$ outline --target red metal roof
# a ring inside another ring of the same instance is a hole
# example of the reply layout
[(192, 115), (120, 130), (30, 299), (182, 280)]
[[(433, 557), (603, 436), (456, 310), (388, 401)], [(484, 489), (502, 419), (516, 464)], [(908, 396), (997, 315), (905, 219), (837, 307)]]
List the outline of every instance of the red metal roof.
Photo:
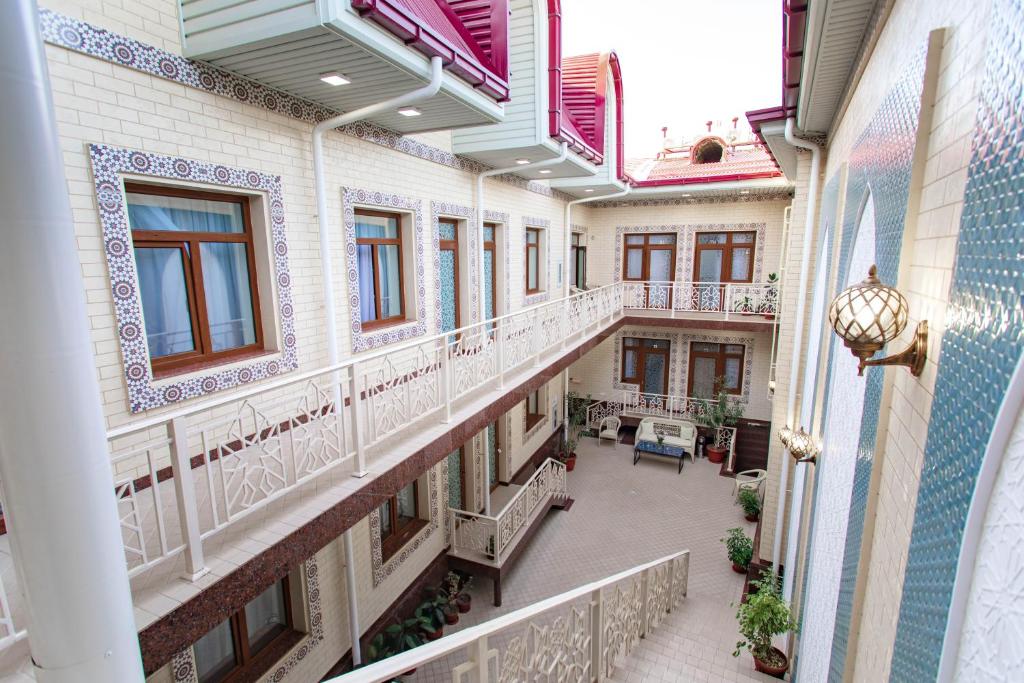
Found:
[(499, 101), (506, 101), (509, 95), (508, 72), (508, 0), (351, 0), (352, 7), (361, 15), (375, 22), (415, 49), (430, 57), (441, 56), (446, 69)]
[(691, 151), (710, 137), (704, 137), (693, 145), (688, 145), (673, 153), (661, 154), (655, 159), (630, 159), (627, 165), (635, 186), (644, 187), (747, 180), (777, 177), (782, 175), (767, 147), (760, 141), (742, 141), (734, 144), (723, 141), (725, 149), (722, 159), (716, 162), (694, 163), (689, 155)]

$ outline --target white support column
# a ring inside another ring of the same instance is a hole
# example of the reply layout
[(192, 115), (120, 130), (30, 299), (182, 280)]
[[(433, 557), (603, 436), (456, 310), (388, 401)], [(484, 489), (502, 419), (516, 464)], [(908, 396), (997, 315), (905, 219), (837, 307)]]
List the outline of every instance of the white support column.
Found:
[(490, 460), (488, 450), (488, 445), (486, 435), (482, 437), (478, 434), (474, 439), (477, 440), (477, 447), (482, 448), (483, 452), (483, 483), (482, 487), (483, 493), (484, 515), (491, 516), (491, 489), (490, 485), (491, 477)]
[(115, 497), (96, 366), (72, 216), (35, 2), (28, 0), (0, 1), (0, 142), (0, 203), (5, 213), (0, 225), (0, 321), (0, 475), (19, 584), (25, 600), (34, 677), (40, 683), (68, 683), (84, 681), (140, 681), (144, 678)]
[[(170, 427), (172, 454), (172, 469), (175, 495), (182, 537), (185, 541), (185, 572), (182, 578), (193, 582), (209, 572), (205, 564), (198, 514), (198, 504), (196, 500), (194, 479), (188, 449), (186, 417), (176, 417), (171, 420)], [(153, 486), (158, 486), (155, 476)]]
[(361, 628), (358, 613), (358, 600), (355, 567), (356, 562), (352, 537), (353, 532), (351, 528), (342, 533), (345, 568), (346, 598), (348, 605), (348, 616), (353, 666), (359, 666), (362, 662), (360, 639), (361, 635)]
[(600, 589), (592, 591), (590, 603), (590, 631), (591, 661), (591, 679), (598, 683), (605, 679), (602, 663), (602, 656), (604, 648), (604, 610), (602, 593)]

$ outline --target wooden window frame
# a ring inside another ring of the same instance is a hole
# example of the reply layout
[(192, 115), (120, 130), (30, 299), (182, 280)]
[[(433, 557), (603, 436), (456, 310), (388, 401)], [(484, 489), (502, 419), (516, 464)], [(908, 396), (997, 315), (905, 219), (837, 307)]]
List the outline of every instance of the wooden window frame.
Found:
[[(687, 390), (687, 396), (693, 396), (694, 369), (696, 358), (713, 358), (716, 362), (715, 376), (716, 382), (715, 395), (716, 397), (720, 389), (731, 395), (743, 395), (743, 380), (748, 349), (746, 345), (721, 342), (691, 342), (689, 352)], [(718, 386), (717, 378), (724, 376), (726, 359), (730, 358), (739, 359), (739, 379), (738, 386), (734, 389), (727, 388)], [(719, 352), (715, 353), (708, 351), (696, 351), (693, 345), (702, 343), (718, 344)], [(743, 346), (743, 354), (726, 353), (726, 346)]]
[(454, 227), (455, 239), (451, 240), (443, 239), (439, 239), (439, 251), (452, 251), (454, 259), (454, 286), (455, 308), (455, 329), (461, 328), (461, 300), (460, 277), (459, 246), (459, 224), (458, 220), (449, 218), (439, 218), (439, 224), (448, 224)]
[[(544, 407), (542, 404), (541, 390), (537, 389), (526, 397), (525, 402), (525, 428), (527, 432), (544, 418)], [(534, 413), (530, 413), (530, 399), (535, 396), (536, 398), (536, 407), (538, 412)]]
[[(181, 253), (189, 311), (195, 348), (191, 351), (150, 359), (151, 367), (155, 378), (165, 377), (261, 354), (265, 351), (251, 210), (251, 199), (249, 195), (214, 192), (189, 188), (125, 182), (125, 193), (214, 201), (238, 204), (242, 208), (243, 233), (221, 233), (163, 230), (131, 229), (133, 248), (178, 248)], [(246, 252), (255, 339), (253, 344), (220, 351), (213, 351), (207, 311), (200, 247), (201, 243), (238, 243), (246, 245)]]
[[(717, 250), (722, 252), (722, 265), (717, 282), (726, 283), (752, 283), (754, 273), (754, 264), (756, 256), (757, 236), (756, 231), (734, 231), (730, 232), (712, 231), (704, 231), (695, 233), (694, 240), (694, 249), (693, 282), (699, 282), (700, 258), (703, 251)], [(732, 253), (734, 249), (749, 249), (751, 253), (749, 275), (748, 279), (735, 279), (731, 278), (732, 270)], [(726, 235), (726, 244), (700, 244), (701, 235)], [(750, 235), (751, 239), (749, 243), (734, 244), (733, 239), (735, 235)], [(729, 278), (725, 278), (722, 271), (728, 266)]]
[[(528, 226), (525, 230), (526, 235), (525, 242), (524, 281), (526, 295), (533, 295), (544, 291), (542, 286), (541, 263), (541, 251), (542, 229)], [(535, 251), (536, 261), (537, 287), (532, 290), (529, 285), (529, 269), (531, 250)], [(537, 236), (537, 240), (536, 244), (531, 244), (529, 238), (531, 233)]]
[[(622, 272), (624, 281), (650, 281), (650, 254), (655, 251), (671, 251), (671, 266), (670, 271), (674, 281), (677, 255), (678, 237), (675, 233), (625, 233), (623, 237), (623, 257)], [(635, 250), (641, 251), (641, 274), (639, 278), (629, 276), (629, 253)], [(670, 244), (652, 244), (649, 240), (653, 237), (665, 237), (672, 236), (677, 241)], [(629, 244), (629, 238), (643, 237), (643, 244)]]
[[(497, 237), (500, 224), (492, 222), (485, 222), (483, 227), (492, 229), (494, 237), (490, 240), (484, 239), (483, 246), (483, 252), (491, 251), (493, 268), (492, 269), (491, 278), (493, 302), (493, 309), (495, 317), (499, 316), (498, 303), (497, 273), (498, 267)], [(483, 291), (480, 295), (483, 296)]]
[[(391, 532), (386, 536), (381, 537), (381, 547), (382, 559), (386, 561), (396, 553), (407, 543), (426, 525), (427, 521), (419, 517), (420, 504), (419, 489), (419, 482), (415, 480), (410, 484), (413, 486), (414, 504), (417, 516), (398, 526), (398, 498), (397, 494), (389, 497), (387, 502), (378, 507), (379, 514), (385, 514), (381, 510), (386, 503), (389, 507), (390, 523)], [(382, 522), (381, 531), (385, 527)]]
[[(357, 277), (359, 276), (358, 269), (358, 246), (371, 246), (375, 307), (376, 320), (360, 321), (362, 330), (367, 331), (402, 324), (407, 321), (406, 312), (405, 271), (403, 239), (403, 217), (401, 213), (362, 208), (356, 208), (354, 214), (357, 218), (363, 216), (395, 219), (397, 224), (397, 238), (376, 238), (356, 237), (356, 245)], [(398, 247), (399, 292), (400, 311), (398, 315), (385, 318), (381, 318), (381, 308), (382, 302), (378, 252), (378, 247), (392, 245)], [(360, 287), (357, 280), (356, 287)]]
[[(671, 361), (672, 341), (667, 339), (646, 338), (641, 336), (623, 336), (622, 341), (622, 349), (620, 375), (620, 381), (624, 384), (633, 384), (639, 386), (641, 393), (645, 393), (643, 368), (644, 368), (647, 354), (664, 356), (663, 373), (663, 384), (666, 394), (669, 390), (669, 372)], [(636, 377), (627, 375), (627, 350), (635, 353), (637, 358), (636, 367), (638, 373)], [(668, 345), (664, 350), (648, 348), (644, 342), (664, 343)], [(638, 343), (629, 343), (631, 339), (635, 339)]]
[[(576, 238), (576, 244), (572, 244), (570, 249), (572, 262), (570, 267), (574, 269), (575, 276), (574, 281), (570, 284), (578, 289), (585, 289), (586, 283), (586, 273), (587, 247), (584, 242), (584, 234), (573, 232), (570, 239)], [(583, 276), (581, 283), (580, 278), (579, 258), (582, 254), (583, 262)]]
[(245, 610), (244, 606), (228, 618), (231, 631), (236, 663), (233, 668), (217, 674), (202, 683), (239, 683), (244, 680), (253, 680), (265, 674), (288, 649), (305, 635), (295, 629), (290, 580), (287, 575), (277, 582), (281, 584), (284, 597), (285, 623), (276, 634), (254, 653), (250, 651)]

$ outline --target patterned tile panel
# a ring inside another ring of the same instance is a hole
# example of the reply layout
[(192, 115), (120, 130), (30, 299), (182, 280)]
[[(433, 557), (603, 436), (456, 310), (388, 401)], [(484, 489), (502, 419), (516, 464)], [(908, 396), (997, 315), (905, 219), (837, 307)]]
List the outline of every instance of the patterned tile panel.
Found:
[(476, 257), (477, 251), (477, 235), (474, 218), (475, 212), (473, 208), (445, 202), (431, 201), (431, 207), (434, 242), (437, 247), (434, 256), (435, 290), (439, 294), (435, 298), (439, 304), (436, 323), (438, 332), (447, 331), (455, 329), (455, 312), (460, 303), (454, 299), (455, 288), (448, 283), (454, 283), (459, 274), (455, 270), (455, 260), (450, 252), (440, 253), (438, 241), (443, 240), (455, 240), (458, 236), (450, 224), (441, 226), (440, 218), (461, 218), (467, 221), (464, 233), (468, 233), (468, 251), (470, 255), (469, 264), (460, 264), (460, 269), (469, 268), (471, 320), (477, 320), (478, 300)]
[[(90, 145), (89, 150), (113, 298), (130, 410), (135, 413), (275, 376), (298, 367), (284, 207), (280, 177), (238, 168), (102, 145)], [(123, 181), (125, 174), (132, 176), (209, 184), (211, 189), (231, 188), (250, 192), (259, 191), (266, 195), (271, 227), (273, 265), (277, 288), (277, 306), (282, 344), (280, 354), (239, 366), (193, 374), (179, 381), (154, 381), (144, 329), (141, 301), (137, 287), (138, 277), (135, 263)]]
[(1020, 304), (1024, 286), (1024, 259), (1020, 256), (1024, 237), (1024, 217), (1020, 199), (1024, 194), (1024, 110), (1021, 106), (1024, 72), (1024, 6), (1017, 0), (993, 0), (986, 58), (959, 235), (958, 250), (927, 439), (905, 577), (891, 675), (893, 682), (935, 680), (966, 518), (984, 450), (1010, 378), (1024, 348), (1024, 309)]

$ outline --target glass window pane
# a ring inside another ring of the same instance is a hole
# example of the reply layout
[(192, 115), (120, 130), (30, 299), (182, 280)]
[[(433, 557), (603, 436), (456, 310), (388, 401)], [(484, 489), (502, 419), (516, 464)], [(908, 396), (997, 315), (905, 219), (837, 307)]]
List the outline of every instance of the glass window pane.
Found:
[(586, 285), (586, 248), (578, 249), (576, 263), (577, 285), (582, 288)]
[(382, 504), (379, 509), (380, 525), (380, 535), (382, 540), (390, 536), (393, 532), (391, 520), (391, 502), (389, 500)]
[(161, 248), (139, 247), (134, 250), (139, 280), (147, 341), (151, 358), (157, 358), (195, 350), (187, 292), (182, 250), (178, 248)]
[(625, 239), (627, 244), (638, 245), (643, 245), (645, 240), (643, 235), (626, 235)]
[(496, 316), (494, 278), (495, 267), (494, 262), (494, 250), (486, 250), (484, 253), (484, 288), (485, 318), (489, 320)]
[(746, 281), (751, 279), (751, 248), (739, 248), (732, 250), (731, 277), (732, 281)]
[(695, 357), (693, 365), (692, 392), (692, 397), (707, 398), (711, 398), (715, 395), (716, 363), (715, 359), (700, 357)]
[(624, 377), (633, 378), (637, 377), (637, 356), (636, 351), (630, 350), (625, 351), (625, 362)]
[(663, 249), (650, 251), (649, 278), (650, 281), (661, 282), (669, 282), (673, 280), (673, 255), (671, 250)]
[(580, 242), (580, 234), (578, 233), (572, 233), (571, 238), (571, 245), (574, 246), (579, 246)]
[(666, 359), (664, 355), (660, 354), (645, 355), (643, 383), (642, 389), (646, 393), (665, 395), (665, 375)]
[(726, 244), (728, 238), (725, 233), (699, 233), (697, 236), (697, 244)]
[(377, 246), (381, 303), (381, 316), (385, 319), (400, 316), (402, 311), (401, 272), (399, 254), (399, 247), (395, 245), (381, 245)]
[(254, 655), (271, 641), (287, 626), (286, 606), (283, 582), (277, 582), (266, 590), (258, 597), (246, 604), (245, 609), (246, 625), (250, 656)]
[(730, 354), (736, 354), (743, 355), (745, 349), (744, 345), (729, 344), (725, 346), (725, 353)]
[(200, 244), (206, 305), (213, 351), (221, 351), (250, 345), (256, 343), (256, 333), (246, 245), (241, 243), (223, 242), (206, 242)]
[(497, 485), (498, 481), (499, 469), (497, 455), (498, 457), (497, 423), (490, 423), (487, 428), (486, 438), (487, 442), (487, 453), (489, 465), (489, 481), (492, 488)]
[(671, 343), (667, 340), (663, 340), (645, 339), (644, 342), (646, 347), (652, 349), (668, 349)]
[(709, 353), (719, 353), (721, 349), (720, 345), (716, 343), (694, 342), (692, 346), (693, 351)]
[(534, 230), (527, 230), (527, 242), (530, 244), (539, 244), (539, 233)]
[(638, 338), (628, 337), (624, 338), (624, 342), (628, 345), (636, 345), (640, 344), (640, 340)]
[(223, 622), (205, 635), (193, 645), (198, 680), (202, 683), (219, 680), (227, 672), (234, 668), (237, 661), (234, 649), (230, 620)]
[(462, 449), (459, 448), (450, 453), (447, 457), (448, 463), (448, 502), (449, 508), (456, 510), (463, 510), (463, 482), (462, 477), (464, 465), (462, 453)]
[(409, 520), (415, 518), (417, 515), (415, 495), (415, 483), (411, 483), (399, 491), (396, 497), (397, 501), (397, 514), (400, 522)]
[(576, 246), (571, 248), (570, 271), (570, 283), (574, 286), (578, 286), (577, 273), (578, 249)]
[(725, 358), (724, 384), (724, 388), (730, 390), (738, 389), (740, 385), (740, 369), (741, 363), (739, 359), (733, 358)]
[(495, 228), (492, 226), (485, 226), (484, 231), (484, 242), (493, 242), (495, 238)]
[(626, 277), (630, 279), (641, 279), (643, 276), (642, 268), (643, 264), (643, 251), (639, 249), (627, 249), (627, 268)]
[(126, 196), (127, 200), (129, 222), (133, 230), (210, 232), (215, 233), (245, 233), (242, 207), (240, 203), (180, 197), (153, 195), (129, 192)]
[(377, 320), (376, 307), (376, 295), (374, 282), (373, 259), (374, 246), (370, 245), (357, 245), (357, 267), (359, 279), (360, 318), (362, 322)]
[(538, 253), (536, 249), (528, 249), (527, 272), (527, 288), (530, 290), (534, 290), (539, 289), (538, 280)]
[(704, 250), (699, 252), (699, 258), (698, 281), (703, 282), (721, 282), (722, 261), (723, 255), (722, 251), (715, 249), (710, 250)]
[(667, 245), (675, 244), (676, 240), (676, 236), (673, 234), (656, 234), (650, 236), (649, 241), (650, 244)]
[(398, 218), (393, 216), (386, 216), (368, 215), (356, 213), (355, 220), (356, 234), (357, 238), (378, 238), (397, 239), (399, 227), (398, 222)]
[(753, 243), (754, 239), (754, 233), (745, 232), (747, 233), (732, 233), (732, 242), (735, 244), (748, 244)]

